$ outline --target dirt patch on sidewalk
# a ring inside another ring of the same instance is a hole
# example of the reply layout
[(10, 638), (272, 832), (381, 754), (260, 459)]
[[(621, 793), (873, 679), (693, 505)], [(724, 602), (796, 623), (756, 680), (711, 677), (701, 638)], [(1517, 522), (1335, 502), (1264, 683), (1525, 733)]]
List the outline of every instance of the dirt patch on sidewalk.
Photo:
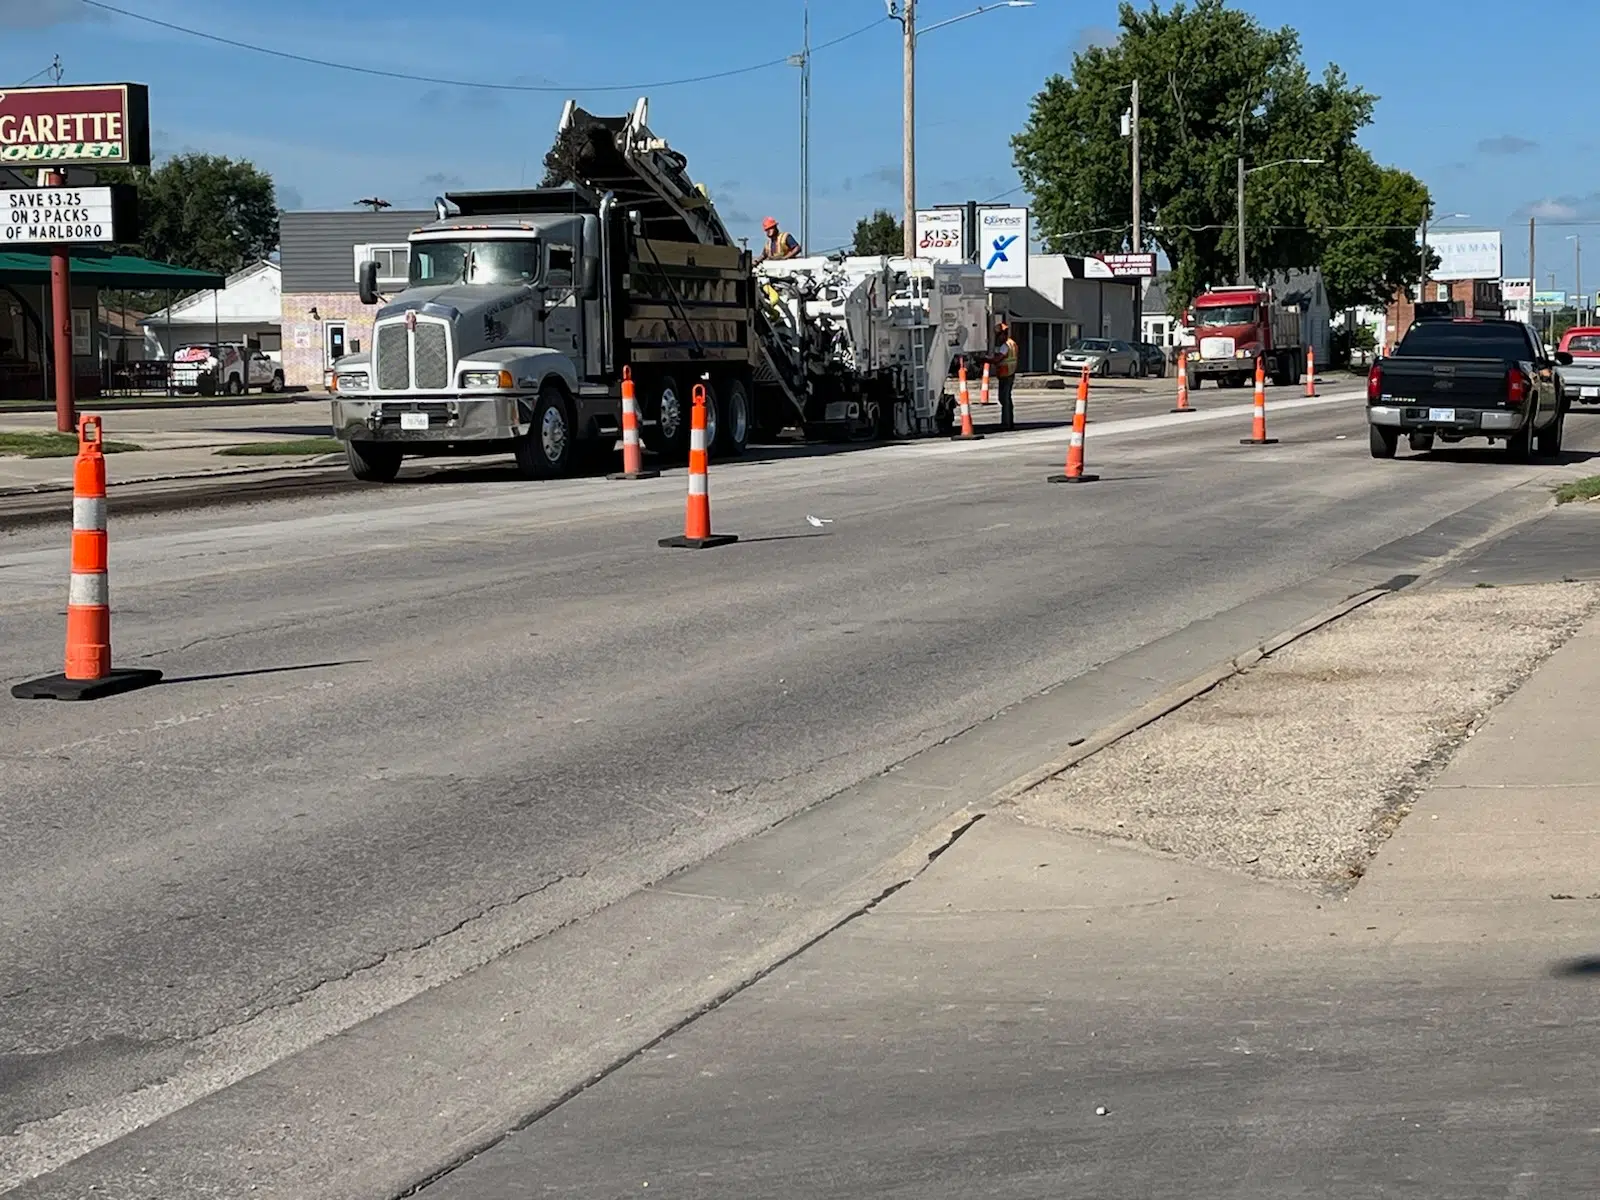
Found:
[(1503, 589), (1427, 590), (1385, 598), (1294, 644), (1195, 701), (1024, 794), (1014, 804), (1020, 818), (1042, 826), (1140, 842), (1159, 851), (1268, 878), (1339, 888), (1360, 879), (1373, 852), (1403, 818), (1412, 797), (1498, 701), (1512, 692), (1600, 606), (1600, 584), (1552, 584)]

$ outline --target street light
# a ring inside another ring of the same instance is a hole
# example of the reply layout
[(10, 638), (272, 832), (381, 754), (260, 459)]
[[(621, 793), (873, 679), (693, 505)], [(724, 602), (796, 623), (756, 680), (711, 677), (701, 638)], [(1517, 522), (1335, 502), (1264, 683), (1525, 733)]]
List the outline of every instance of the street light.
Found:
[(1575, 264), (1576, 318), (1579, 325), (1584, 325), (1584, 316), (1585, 296), (1582, 288), (1581, 277), (1581, 234), (1566, 235), (1565, 240), (1575, 241)]
[[(915, 257), (915, 220), (916, 198), (915, 163), (915, 49), (919, 31), (915, 21), (916, 0), (885, 0), (887, 14), (903, 26), (903, 251), (906, 258)], [(1034, 0), (996, 0), (992, 3), (982, 4), (972, 10), (929, 25), (919, 32), (927, 33), (1001, 8), (1026, 8), (1034, 6)]]
[(1245, 183), (1248, 175), (1286, 164), (1321, 165), (1326, 161), (1321, 158), (1288, 158), (1276, 160), (1247, 169), (1242, 152), (1237, 158), (1237, 281), (1241, 286), (1248, 282), (1246, 263), (1245, 234)]

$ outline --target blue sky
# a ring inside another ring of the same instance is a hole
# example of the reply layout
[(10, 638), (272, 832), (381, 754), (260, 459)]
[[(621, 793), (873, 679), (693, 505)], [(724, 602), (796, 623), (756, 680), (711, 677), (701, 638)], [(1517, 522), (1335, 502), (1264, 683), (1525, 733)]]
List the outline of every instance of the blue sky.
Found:
[[(471, 5), (405, 0), (331, 5), (322, 0), (278, 0), (271, 6), (227, 0), (113, 0), (118, 7), (243, 42), (369, 67), (446, 78), (558, 87), (554, 92), (500, 92), (378, 79), (277, 60), (105, 13), (76, 0), (0, 0), (0, 85), (21, 83), (60, 56), (67, 82), (131, 80), (149, 83), (157, 152), (197, 149), (251, 159), (275, 175), (284, 207), (343, 209), (374, 193), (400, 206), (422, 206), (446, 188), (535, 184), (565, 95), (598, 112), (624, 112), (635, 93), (583, 91), (589, 85), (631, 85), (722, 71), (783, 57), (800, 49), (802, 0), (587, 0), (583, 3), (477, 0)], [(1395, 0), (1380, 10), (1308, 0), (1247, 0), (1241, 5), (1269, 24), (1297, 27), (1313, 71), (1332, 60), (1382, 99), (1363, 141), (1381, 161), (1411, 169), (1429, 183), (1439, 212), (1470, 214), (1446, 227), (1503, 229), (1507, 274), (1526, 271), (1526, 217), (1538, 214), (1540, 286), (1573, 287), (1573, 234), (1594, 233), (1590, 291), (1600, 282), (1600, 165), (1585, 110), (1600, 21), (1594, 0), (1551, 0), (1517, 17), (1492, 0)], [(1115, 23), (1115, 0), (1040, 0), (1032, 9), (995, 11), (926, 35), (919, 49), (919, 201), (928, 204), (995, 197), (1017, 187), (1007, 138), (1025, 122), (1029, 100), (1050, 73), (1069, 71), (1074, 49), (1108, 36)], [(898, 25), (882, 19), (883, 0), (811, 0), (814, 44), (877, 25), (813, 57), (813, 248), (844, 243), (858, 217), (878, 206), (899, 209), (900, 55)], [(797, 221), (798, 73), (778, 65), (705, 84), (650, 89), (653, 127), (687, 155), (737, 232), (755, 234), (762, 215)], [(977, 0), (918, 0), (922, 25), (970, 10)]]

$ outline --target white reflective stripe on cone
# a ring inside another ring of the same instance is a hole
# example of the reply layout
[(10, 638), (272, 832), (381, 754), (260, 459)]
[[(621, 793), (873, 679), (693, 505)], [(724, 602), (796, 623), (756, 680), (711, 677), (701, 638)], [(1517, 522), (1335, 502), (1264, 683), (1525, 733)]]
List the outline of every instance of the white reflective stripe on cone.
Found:
[(702, 429), (691, 429), (690, 446), (691, 451), (696, 451), (705, 452), (707, 448), (706, 443), (706, 432)]
[(703, 496), (708, 495), (708, 481), (706, 475), (701, 473), (691, 473), (689, 477), (689, 496)]
[(624, 397), (622, 403), (622, 411), (625, 416), (632, 416), (637, 417), (638, 413), (637, 403), (635, 397)]
[(108, 606), (109, 602), (108, 574), (101, 572), (87, 573), (73, 572), (70, 578), (69, 591), (69, 604), (73, 606)]
[(639, 434), (637, 428), (630, 424), (625, 423), (622, 432), (622, 440), (625, 445), (637, 445), (639, 442)]
[(1075, 430), (1069, 434), (1069, 445), (1073, 447), (1081, 447), (1083, 444), (1083, 435), (1079, 432)]
[(73, 526), (74, 530), (95, 531), (102, 531), (106, 529), (106, 497), (73, 497)]

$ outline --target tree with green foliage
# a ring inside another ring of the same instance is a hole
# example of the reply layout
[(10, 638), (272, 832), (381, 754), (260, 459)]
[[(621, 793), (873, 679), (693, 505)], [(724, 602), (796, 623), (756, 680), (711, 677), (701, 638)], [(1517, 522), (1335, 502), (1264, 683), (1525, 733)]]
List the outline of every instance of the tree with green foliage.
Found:
[(904, 248), (904, 224), (889, 211), (880, 208), (871, 215), (858, 221), (854, 232), (853, 253), (859, 256), (900, 255)]
[[(1119, 7), (1119, 40), (1075, 55), (1071, 77), (1053, 76), (1034, 99), (1026, 128), (1012, 140), (1015, 160), (1048, 250), (1082, 254), (1122, 248), (1131, 240), (1131, 145), (1119, 126), (1135, 78), (1141, 85), (1142, 216), (1145, 250), (1160, 247), (1174, 267), (1168, 294), (1175, 314), (1207, 285), (1234, 281), (1236, 272), (1236, 162), (1241, 154), (1249, 167), (1280, 163), (1249, 177), (1246, 186), (1247, 266), (1251, 276), (1319, 265), (1332, 253), (1337, 277), (1328, 284), (1335, 308), (1362, 301), (1408, 279), (1402, 242), (1411, 260), (1409, 280), (1416, 280), (1415, 241), (1407, 231), (1375, 228), (1419, 225), (1427, 191), (1411, 175), (1378, 166), (1355, 142), (1356, 132), (1370, 122), (1376, 97), (1351, 83), (1335, 65), (1313, 79), (1302, 62), (1298, 35), (1288, 27), (1272, 30), (1221, 0), (1197, 0), (1191, 5)], [(1356, 183), (1375, 186), (1376, 194), (1358, 194)], [(1281, 161), (1321, 158), (1321, 166)]]
[(142, 234), (130, 248), (145, 257), (185, 267), (228, 275), (270, 254), (278, 245), (279, 217), (272, 178), (248, 161), (200, 153), (186, 153), (169, 158), (150, 170), (116, 168), (100, 172), (102, 182), (129, 182), (137, 188)]

